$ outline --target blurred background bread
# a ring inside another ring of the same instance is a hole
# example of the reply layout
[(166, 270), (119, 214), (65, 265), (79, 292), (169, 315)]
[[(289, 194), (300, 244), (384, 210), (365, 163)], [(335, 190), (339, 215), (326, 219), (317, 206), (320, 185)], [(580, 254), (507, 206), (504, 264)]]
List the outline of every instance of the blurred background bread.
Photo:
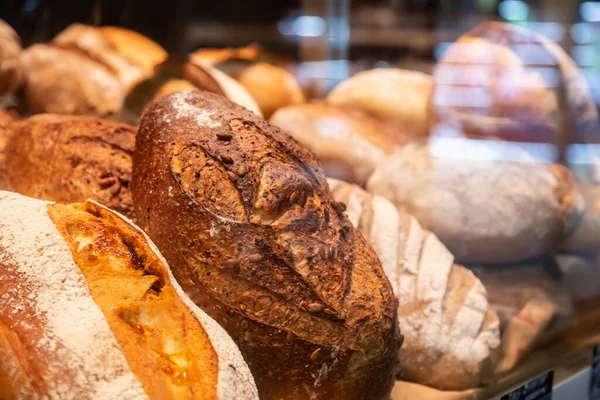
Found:
[(210, 398), (228, 400), (258, 398), (251, 374), (239, 351), (223, 329), (192, 303), (175, 280), (163, 258), (141, 230), (119, 215), (93, 202), (68, 205), (51, 204), (12, 193), (0, 192), (0, 275), (2, 296), (0, 334), (0, 397), (5, 398), (62, 398), (179, 399)]
[(7, 156), (6, 165), (8, 178), (13, 189), (17, 192), (27, 196), (63, 203), (80, 202), (90, 198), (127, 216), (132, 217), (133, 203), (129, 185), (131, 181), (132, 157), (135, 144), (136, 127), (87, 116), (74, 116), (42, 114), (24, 120), (14, 127), (15, 132), (9, 141), (6, 151)]
[(536, 162), (529, 154), (510, 144), (499, 142), (472, 142), (467, 139), (440, 138), (429, 142), (412, 142), (400, 147), (377, 168), (367, 183), (367, 190), (387, 198), (416, 217), (423, 226), (437, 235), (459, 262), (489, 264), (518, 262), (553, 252), (566, 237), (573, 232), (580, 220), (584, 207), (583, 199), (570, 172), (563, 166)]
[(358, 184), (363, 185), (379, 163), (383, 162), (394, 150), (396, 146), (407, 142), (411, 138), (405, 131), (392, 125), (378, 120), (361, 111), (349, 108), (340, 107), (323, 102), (314, 102), (288, 106), (280, 109), (271, 117), (270, 122), (274, 125), (279, 127), (312, 151), (318, 158), (327, 176)]
[(22, 65), (21, 58), (22, 47), (20, 39), (16, 32), (4, 21), (0, 19), (0, 95), (14, 91), (19, 86), (22, 76)]
[(432, 80), (431, 76), (420, 72), (392, 68), (386, 69), (376, 69), (360, 72), (347, 79), (334, 88), (326, 98), (327, 102), (340, 106), (353, 107), (366, 112), (379, 119), (388, 122), (412, 136), (421, 137), (429, 135), (428, 109), (431, 94)]

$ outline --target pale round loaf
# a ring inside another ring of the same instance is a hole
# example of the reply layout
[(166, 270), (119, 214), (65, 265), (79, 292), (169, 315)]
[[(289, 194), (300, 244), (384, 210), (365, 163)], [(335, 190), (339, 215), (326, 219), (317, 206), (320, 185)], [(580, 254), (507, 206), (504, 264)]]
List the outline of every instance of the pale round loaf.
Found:
[[(49, 215), (49, 203), (0, 190), (0, 217), (2, 221), (0, 240), (2, 259), (0, 271), (0, 292), (3, 300), (0, 310), (2, 322), (0, 326), (0, 397), (40, 399), (44, 398), (113, 399), (152, 399), (144, 390), (144, 383), (134, 374), (103, 313), (92, 297), (85, 278), (75, 260), (71, 249)], [(237, 348), (224, 330), (191, 302), (174, 279), (162, 257), (141, 230), (119, 215), (93, 202), (86, 204), (97, 213), (105, 213), (125, 224), (144, 245), (162, 264), (158, 269), (166, 272), (164, 277), (175, 290), (185, 306), (199, 321), (209, 340), (206, 344), (207, 355), (214, 358), (218, 379), (212, 382), (215, 399), (258, 399), (252, 377)]]
[(396, 146), (409, 140), (409, 136), (402, 131), (389, 124), (379, 121), (361, 111), (344, 108), (325, 103), (305, 103), (281, 108), (271, 117), (270, 122), (282, 129), (308, 148), (319, 158), (326, 175), (346, 181), (363, 185), (379, 163), (386, 159)]
[(380, 119), (391, 123), (413, 136), (429, 136), (428, 108), (432, 84), (432, 76), (419, 72), (391, 68), (389, 69), (375, 69), (358, 73), (339, 84), (327, 97), (327, 101), (336, 105), (353, 107), (367, 112)]
[[(398, 148), (372, 175), (367, 184), (367, 190), (387, 198), (399, 207), (403, 207), (418, 219), (422, 225), (436, 234), (461, 263), (509, 263), (533, 258), (553, 251), (564, 238), (573, 230), (583, 211), (583, 200), (569, 171), (558, 165), (537, 163), (521, 150), (501, 142), (478, 143), (464, 139), (440, 139), (429, 144), (422, 142), (413, 142)], [(454, 143), (451, 151), (445, 146), (456, 140), (460, 143)], [(513, 157), (514, 162), (505, 160), (507, 156)]]
[(0, 19), (0, 95), (14, 91), (18, 87), (22, 77), (22, 65), (20, 60), (22, 49), (20, 40), (16, 32), (4, 21)]
[(487, 293), (480, 280), (464, 267), (454, 264), (454, 258), (434, 234), (423, 229), (415, 218), (403, 211), (399, 210), (385, 198), (367, 192), (357, 186), (330, 178), (328, 182), (334, 198), (347, 204), (346, 212), (353, 225), (358, 228), (377, 253), (399, 301), (399, 321), (404, 333), (404, 341), (399, 354), (400, 365), (399, 378), (444, 390), (462, 390), (478, 387), (491, 379), (500, 342), (500, 333), (498, 317), (488, 304)]

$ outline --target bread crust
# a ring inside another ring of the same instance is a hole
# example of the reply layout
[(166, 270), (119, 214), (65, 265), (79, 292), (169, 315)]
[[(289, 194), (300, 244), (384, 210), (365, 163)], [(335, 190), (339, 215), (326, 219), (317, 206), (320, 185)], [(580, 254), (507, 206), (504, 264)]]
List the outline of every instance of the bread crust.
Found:
[[(206, 335), (197, 335), (193, 339), (205, 341), (207, 348), (203, 357), (214, 358), (213, 367), (219, 375), (210, 374), (210, 382), (204, 383), (212, 393), (211, 398), (222, 400), (247, 399), (254, 400), (258, 398), (252, 377), (238, 350), (223, 329), (192, 303), (175, 280), (163, 258), (142, 231), (120, 215), (94, 202), (70, 206), (58, 206), (9, 192), (0, 192), (0, 214), (3, 222), (0, 238), (0, 250), (2, 257), (0, 264), (0, 292), (5, 300), (0, 310), (1, 319), (0, 330), (0, 394), (3, 398), (70, 398), (84, 399), (111, 398), (130, 399), (167, 398), (162, 394), (148, 395), (145, 391), (154, 371), (145, 371), (149, 378), (129, 368), (136, 353), (126, 353), (121, 343), (115, 340), (115, 327), (100, 309), (89, 289), (90, 282), (75, 258), (73, 251), (59, 232), (69, 224), (69, 210), (83, 210), (125, 241), (136, 254), (135, 261), (150, 274), (158, 276), (163, 286), (175, 291), (181, 302), (199, 322)], [(95, 244), (113, 254), (115, 265), (119, 262), (119, 250), (109, 241)], [(115, 314), (121, 304), (132, 299), (115, 297)]]
[(69, 116), (46, 114), (34, 116), (15, 125), (15, 132), (7, 146), (7, 175), (15, 191), (28, 196), (63, 203), (79, 202), (91, 198), (125, 215), (132, 216), (133, 202), (129, 186), (131, 179), (131, 160), (135, 144), (136, 127), (87, 116)]
[(389, 124), (380, 121), (359, 110), (341, 107), (321, 102), (315, 102), (289, 106), (278, 110), (270, 119), (270, 123), (281, 128), (312, 151), (319, 159), (327, 176), (362, 185), (366, 182), (377, 166), (391, 154), (396, 146), (408, 142), (411, 137), (403, 131)]
[(331, 199), (323, 173), (315, 157), (292, 139), (253, 114), (220, 96), (205, 92), (180, 92), (160, 98), (145, 111), (137, 137), (132, 187), (138, 220), (169, 262), (176, 277), (195, 302), (226, 329), (240, 348), (256, 380), (261, 398), (270, 399), (320, 398), (375, 399), (388, 397), (392, 385), (399, 342), (396, 314), (397, 301), (374, 252), (343, 215), (343, 207)]
[(18, 121), (18, 117), (14, 114), (0, 109), (0, 190), (10, 190), (11, 188), (6, 168), (6, 150), (8, 142), (14, 131), (14, 124)]

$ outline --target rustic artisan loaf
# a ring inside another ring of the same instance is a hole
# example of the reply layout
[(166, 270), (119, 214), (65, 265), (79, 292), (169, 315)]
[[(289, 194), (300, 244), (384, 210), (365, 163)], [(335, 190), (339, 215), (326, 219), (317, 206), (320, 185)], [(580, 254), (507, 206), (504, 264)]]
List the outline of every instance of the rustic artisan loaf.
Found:
[(130, 123), (137, 123), (147, 105), (161, 96), (183, 90), (203, 90), (222, 95), (227, 97), (250, 110), (260, 113), (259, 109), (249, 93), (234, 80), (221, 72), (211, 67), (206, 68), (178, 56), (171, 56), (162, 63), (156, 66), (153, 75), (141, 82), (129, 91), (117, 119)]
[(340, 107), (324, 103), (306, 103), (283, 108), (277, 111), (270, 119), (271, 124), (278, 126), (312, 151), (319, 159), (327, 176), (362, 185), (373, 172), (379, 163), (386, 159), (396, 146), (408, 141), (409, 136), (399, 129), (391, 125), (379, 121), (360, 111)]
[(21, 56), (22, 48), (20, 39), (15, 31), (4, 21), (0, 19), (0, 95), (14, 91), (19, 85), (22, 75), (22, 69)]
[(188, 91), (165, 96), (149, 106), (142, 118), (136, 141), (132, 189), (137, 219), (172, 266), (175, 276), (194, 301), (226, 329), (240, 348), (254, 376), (262, 399), (383, 399), (388, 397), (394, 380), (400, 336), (397, 321), (397, 300), (375, 253), (343, 214), (344, 205), (333, 200), (316, 157), (288, 136), (255, 115), (221, 96), (205, 92)]
[(454, 258), (434, 234), (423, 229), (415, 218), (397, 208), (384, 198), (369, 193), (357, 186), (329, 178), (330, 189), (334, 198), (347, 204), (346, 214), (354, 226), (358, 228), (377, 253), (399, 301), (398, 318), (404, 334), (404, 341), (400, 353), (399, 378), (444, 390), (462, 390), (478, 387), (489, 381), (494, 368), (495, 356), (500, 344), (500, 333), (498, 317), (488, 304), (486, 290), (480, 281), (468, 270), (461, 266), (453, 264)]
[[(423, 226), (436, 234), (458, 260), (465, 263), (508, 263), (533, 258), (553, 251), (564, 237), (571, 232), (581, 216), (583, 201), (570, 172), (562, 166), (535, 162), (517, 147), (503, 142), (475, 142), (464, 139), (440, 139), (429, 142), (413, 142), (400, 147), (376, 170), (367, 183), (367, 189), (386, 198), (415, 216)], [(522, 157), (514, 161), (507, 161), (507, 157)]]
[(251, 45), (246, 47), (233, 49), (229, 48), (223, 49), (199, 49), (190, 55), (190, 61), (211, 65), (236, 79), (250, 94), (256, 101), (263, 115), (268, 118), (278, 109), (290, 105), (304, 102), (304, 95), (294, 76), (281, 66), (263, 60), (260, 50), (257, 46)]
[(32, 46), (25, 50), (23, 58), (25, 74), (25, 100), (33, 112), (39, 113), (90, 114), (100, 116), (110, 116), (118, 111), (128, 90), (153, 73), (154, 67), (165, 59), (168, 54), (157, 44), (143, 36), (123, 28), (109, 27), (97, 27), (78, 24), (73, 24), (60, 34), (48, 45), (41, 44)]
[(70, 116), (43, 114), (24, 120), (15, 127), (15, 132), (7, 146), (7, 174), (12, 187), (16, 192), (32, 197), (63, 203), (83, 201), (90, 198), (130, 217), (134, 205), (129, 187), (131, 179), (131, 159), (135, 144), (135, 127), (87, 116)]
[(61, 398), (94, 399), (258, 399), (251, 374), (231, 338), (187, 297), (175, 280), (162, 256), (141, 230), (119, 215), (91, 201), (69, 205), (53, 204), (7, 192), (0, 192), (0, 295), (3, 300), (0, 306), (0, 397), (4, 399), (38, 399)]
[(425, 136), (429, 134), (428, 110), (432, 84), (431, 76), (420, 72), (389, 68), (391, 69), (375, 69), (358, 73), (339, 84), (327, 97), (327, 101), (335, 105), (353, 107), (369, 113), (375, 117), (392, 124), (415, 136)]
[[(460, 131), (469, 136), (480, 137), (496, 137), (516, 141), (537, 141), (555, 143), (569, 143), (575, 141), (577, 135), (584, 136), (589, 129), (597, 127), (598, 117), (595, 103), (590, 94), (585, 79), (572, 59), (554, 42), (537, 33), (512, 24), (486, 21), (460, 37), (444, 54), (435, 68), (433, 91), (431, 98), (431, 123), (457, 124)], [(558, 138), (561, 131), (570, 137)], [(554, 68), (540, 68), (540, 65), (550, 66)]]
[(6, 169), (6, 149), (8, 141), (14, 131), (14, 127), (18, 119), (13, 113), (4, 111), (5, 110), (0, 109), (0, 190), (10, 190), (10, 184)]

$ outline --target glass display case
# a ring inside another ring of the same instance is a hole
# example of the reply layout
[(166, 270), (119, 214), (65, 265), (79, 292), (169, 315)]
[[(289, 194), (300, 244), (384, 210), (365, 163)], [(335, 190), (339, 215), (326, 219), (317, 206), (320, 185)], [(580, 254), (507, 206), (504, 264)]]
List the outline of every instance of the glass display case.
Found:
[[(600, 393), (600, 197), (600, 2), (544, 0), (419, 0), (183, 1), (160, 2), (99, 0), (94, 2), (7, 0), (0, 7), (0, 88), (3, 110), (0, 116), (0, 189), (59, 203), (84, 202), (88, 197), (133, 219), (156, 243), (186, 293), (227, 331), (241, 351), (263, 399), (379, 398), (406, 399), (520, 398), (592, 399)], [(126, 160), (85, 147), (71, 151), (75, 139), (61, 139), (77, 122), (57, 119), (45, 127), (37, 114), (80, 115), (126, 125), (134, 132), (125, 145), (103, 131), (93, 142), (124, 151)], [(148, 136), (172, 130), (171, 172), (190, 202), (171, 207), (172, 184), (163, 206), (157, 164)], [(254, 113), (230, 121), (216, 99), (181, 103), (189, 91), (220, 95)], [(182, 135), (206, 162), (188, 177), (186, 168), (195, 165), (176, 135)], [(259, 287), (268, 307), (227, 302), (254, 293)], [(209, 128), (233, 151), (221, 154), (204, 136)], [(214, 275), (182, 272), (182, 265), (209, 265)], [(193, 108), (200, 128), (177, 122)], [(169, 221), (157, 226), (150, 207), (160, 207)], [(349, 225), (337, 232), (330, 213)], [(375, 332), (355, 327), (377, 319)], [(253, 129), (270, 139), (245, 140)], [(4, 248), (0, 239), (0, 269), (7, 269)], [(371, 360), (350, 368), (358, 358), (354, 351)], [(382, 345), (394, 363), (375, 352)], [(211, 171), (213, 162), (223, 168), (221, 176)], [(197, 231), (185, 225), (198, 216)], [(380, 311), (392, 303), (393, 315)], [(0, 311), (0, 328), (8, 326)], [(265, 324), (265, 333), (251, 324)], [(159, 114), (169, 123), (155, 122)], [(275, 313), (284, 306), (286, 317)], [(243, 258), (248, 245), (253, 253)], [(297, 343), (310, 343), (310, 351)]]

